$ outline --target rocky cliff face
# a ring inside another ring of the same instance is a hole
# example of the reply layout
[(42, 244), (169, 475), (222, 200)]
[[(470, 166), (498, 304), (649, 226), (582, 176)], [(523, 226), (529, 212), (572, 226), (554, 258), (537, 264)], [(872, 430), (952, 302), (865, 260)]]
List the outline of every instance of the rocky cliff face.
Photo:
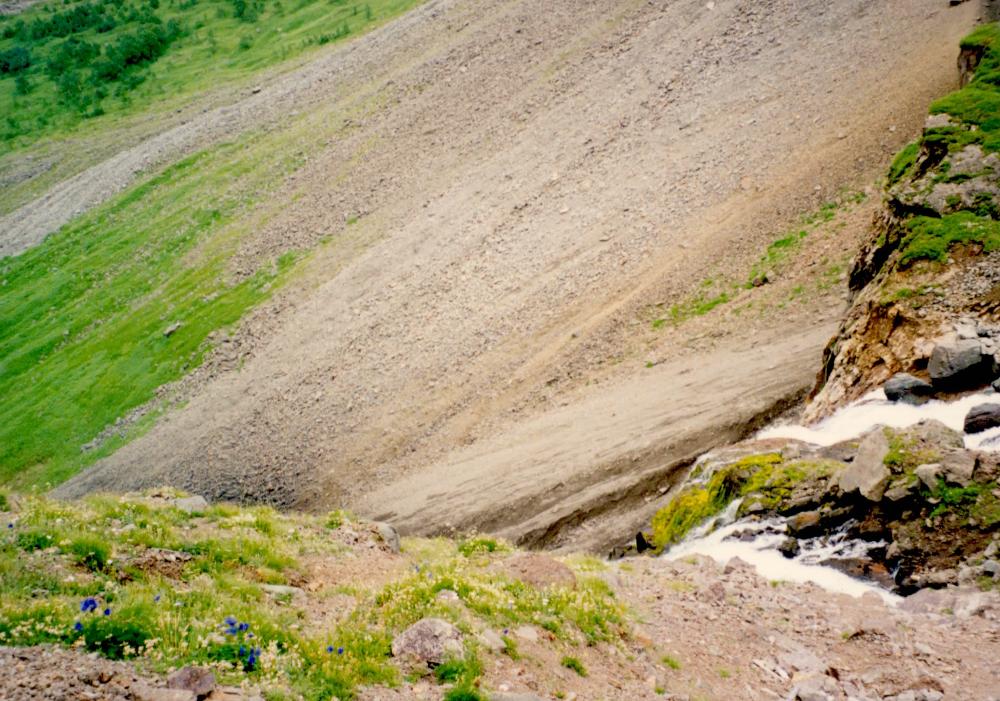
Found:
[[(984, 386), (995, 378), (1000, 367), (1000, 326), (1000, 153), (1000, 45), (996, 25), (986, 25), (963, 42), (959, 61), (962, 89), (934, 103), (920, 138), (900, 152), (889, 171), (885, 187), (885, 206), (873, 222), (870, 240), (856, 258), (851, 273), (852, 306), (828, 347), (806, 418), (813, 421), (829, 414), (833, 409), (882, 385), (896, 373), (905, 372), (930, 382), (935, 392), (952, 392)], [(941, 362), (934, 362), (935, 348)]]

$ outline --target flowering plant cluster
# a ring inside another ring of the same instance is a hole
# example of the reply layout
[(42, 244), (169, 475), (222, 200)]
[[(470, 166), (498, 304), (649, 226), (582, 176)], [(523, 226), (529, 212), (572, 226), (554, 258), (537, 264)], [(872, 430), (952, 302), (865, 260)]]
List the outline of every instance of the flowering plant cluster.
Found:
[(255, 670), (259, 663), (261, 655), (261, 648), (257, 646), (254, 633), (250, 631), (249, 623), (238, 621), (234, 616), (228, 616), (223, 620), (222, 631), (226, 636), (234, 639), (232, 643), (225, 644), (224, 649), (228, 652), (225, 656), (231, 659), (245, 671), (250, 672)]

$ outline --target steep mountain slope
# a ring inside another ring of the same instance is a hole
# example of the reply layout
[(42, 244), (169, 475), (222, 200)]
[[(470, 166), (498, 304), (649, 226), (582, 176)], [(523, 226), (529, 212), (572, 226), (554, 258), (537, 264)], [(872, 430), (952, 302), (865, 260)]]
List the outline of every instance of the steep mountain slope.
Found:
[[(758, 391), (762, 369), (789, 361), (811, 345), (817, 354), (841, 307), (837, 289), (815, 286), (823, 271), (797, 264), (784, 274), (800, 295), (764, 303), (746, 313), (723, 302), (736, 295), (770, 242), (846, 186), (863, 186), (879, 176), (890, 153), (918, 128), (928, 101), (954, 86), (954, 46), (977, 18), (976, 2), (952, 8), (931, 0), (910, 3), (734, 2), (627, 3), (607, 1), (586, 4), (556, 2), (540, 12), (530, 3), (439, 4), (428, 16), (426, 52), (372, 75), (369, 107), (356, 117), (346, 117), (357, 96), (350, 88), (312, 108), (313, 128), (339, 131), (277, 190), (258, 216), (229, 268), (237, 278), (288, 248), (320, 247), (297, 282), (251, 316), (229, 344), (176, 391), (185, 404), (140, 438), (66, 486), (63, 493), (171, 482), (209, 495), (302, 505), (357, 504), (377, 485), (391, 485), (366, 511), (393, 512), (391, 484), (432, 464), (462, 465), (447, 455), (458, 446), (500, 432), (532, 415), (570, 403), (556, 423), (579, 426), (602, 422), (585, 401), (591, 381), (616, 402), (613, 413), (643, 415), (628, 381), (647, 386), (678, 407), (717, 388), (683, 383), (680, 370), (717, 344), (757, 344), (767, 361), (729, 360), (736, 374), (726, 385), (737, 396)], [(566, 474), (572, 492), (572, 472), (599, 472), (638, 448), (661, 457), (682, 441), (667, 425), (654, 434), (637, 421), (628, 441), (584, 431)], [(717, 426), (738, 427), (808, 386), (813, 368), (805, 361), (782, 368), (782, 387), (724, 419), (708, 414), (678, 459), (708, 445)], [(425, 485), (428, 492), (463, 493), (461, 467), (441, 467)], [(831, 233), (829, 267), (849, 254), (861, 229)], [(511, 467), (499, 454), (476, 479), (488, 484)], [(705, 311), (721, 303), (708, 329), (682, 320)], [(673, 305), (679, 329), (661, 333), (659, 317)], [(524, 482), (549, 471), (548, 463), (532, 457)], [(431, 513), (416, 528), (439, 526), (444, 515)]]

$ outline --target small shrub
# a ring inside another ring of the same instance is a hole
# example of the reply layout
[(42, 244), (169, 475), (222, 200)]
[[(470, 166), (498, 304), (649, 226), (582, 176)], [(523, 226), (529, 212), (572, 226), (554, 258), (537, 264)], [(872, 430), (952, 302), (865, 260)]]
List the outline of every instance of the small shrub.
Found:
[(587, 672), (582, 662), (577, 658), (570, 656), (564, 656), (561, 661), (561, 665), (566, 668), (575, 671), (580, 677), (587, 677)]
[(470, 655), (464, 659), (458, 658), (449, 659), (434, 669), (434, 673), (437, 680), (441, 683), (450, 683), (465, 687), (471, 687), (482, 672), (482, 667), (478, 659), (474, 655)]
[(141, 615), (139, 608), (118, 614), (114, 612), (105, 615), (105, 611), (98, 611), (86, 617), (79, 624), (79, 633), (84, 642), (84, 647), (91, 652), (96, 652), (111, 659), (122, 659), (133, 656), (142, 651), (147, 640), (153, 637), (153, 632), (148, 626), (148, 613)]
[(73, 540), (65, 550), (71, 555), (76, 563), (93, 572), (99, 572), (105, 570), (110, 559), (110, 548), (101, 540), (92, 536), (83, 536)]
[(20, 46), (15, 46), (5, 51), (0, 52), (0, 74), (13, 74), (24, 70), (31, 66), (32, 62), (30, 52), (27, 48)]
[(464, 556), (469, 557), (475, 554), (482, 553), (491, 553), (508, 549), (493, 538), (478, 537), (460, 541), (457, 546), (458, 552)]
[(30, 529), (18, 533), (15, 542), (20, 549), (27, 551), (41, 550), (49, 547), (54, 544), (54, 538), (51, 534), (39, 529)]
[(669, 655), (665, 655), (662, 659), (662, 663), (671, 669), (675, 670), (679, 670), (681, 667), (681, 663), (675, 658)]

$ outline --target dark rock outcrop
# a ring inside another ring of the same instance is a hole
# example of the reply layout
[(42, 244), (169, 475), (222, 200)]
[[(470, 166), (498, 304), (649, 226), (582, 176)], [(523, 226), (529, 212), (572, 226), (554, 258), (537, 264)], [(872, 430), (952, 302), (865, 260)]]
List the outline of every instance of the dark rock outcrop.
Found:
[(972, 434), (982, 432), (1000, 426), (1000, 404), (991, 403), (976, 406), (969, 411), (964, 420), (964, 431), (968, 434)]
[(931, 384), (908, 373), (896, 373), (883, 387), (887, 399), (894, 402), (899, 401), (912, 404), (918, 404), (924, 401), (935, 391)]

